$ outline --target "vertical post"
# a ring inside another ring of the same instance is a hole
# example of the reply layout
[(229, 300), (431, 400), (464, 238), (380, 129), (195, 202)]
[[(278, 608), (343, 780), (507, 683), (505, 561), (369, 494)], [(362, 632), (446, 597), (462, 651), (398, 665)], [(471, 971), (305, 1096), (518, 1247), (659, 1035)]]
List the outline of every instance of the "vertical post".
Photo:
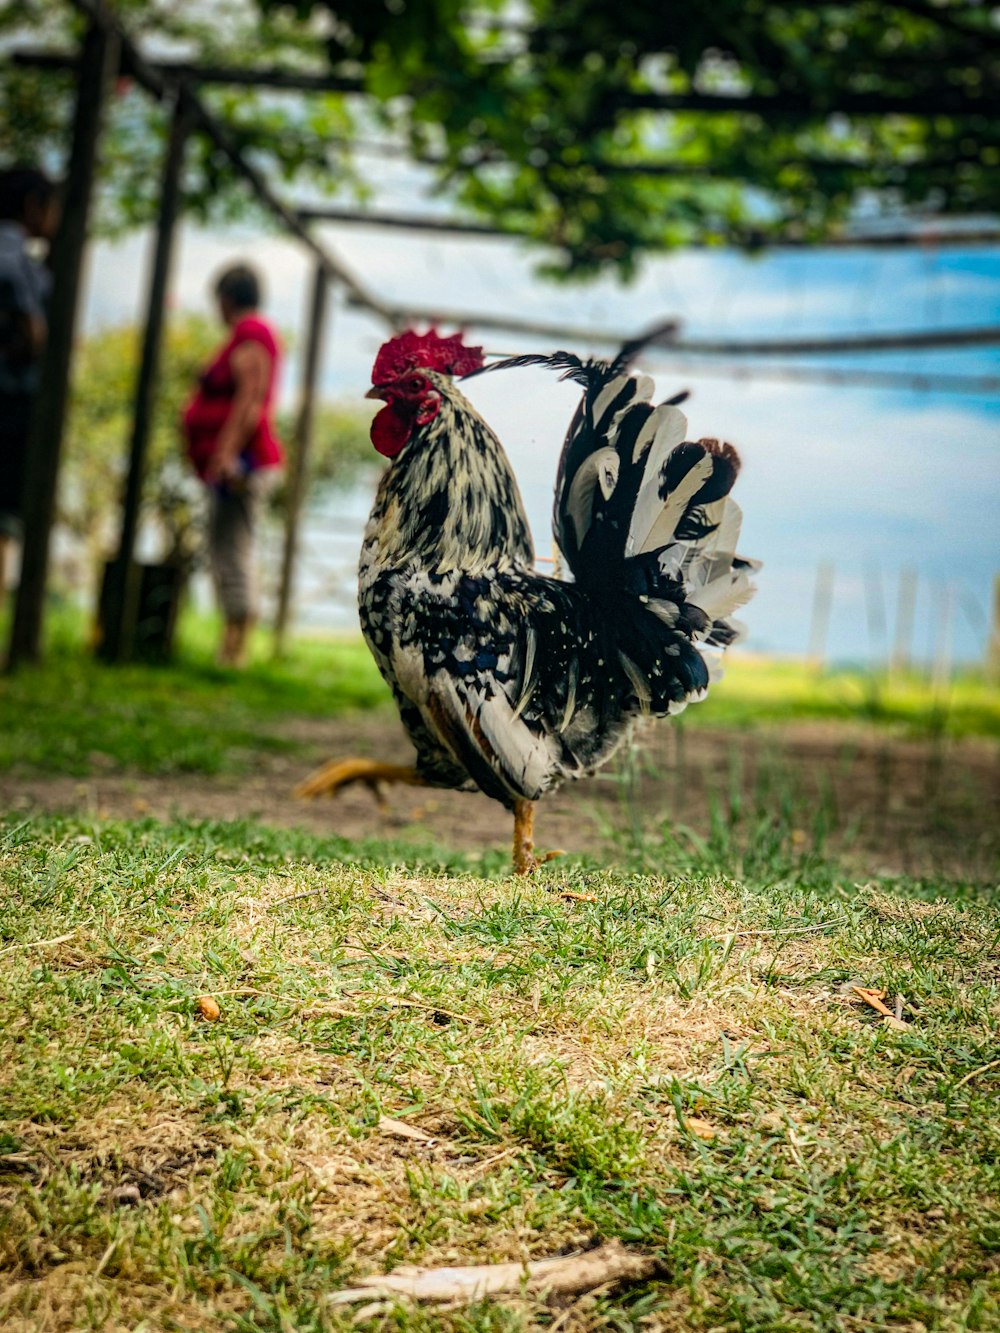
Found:
[(912, 641), (914, 625), (917, 588), (917, 572), (909, 567), (901, 570), (898, 593), (894, 642), (891, 660), (891, 672), (898, 674), (908, 671), (912, 664)]
[(985, 676), (987, 683), (994, 684), (1000, 683), (1000, 573), (994, 577), (992, 606), (985, 657)]
[(275, 623), (275, 655), (280, 656), (283, 651), (291, 605), (291, 596), (298, 545), (301, 511), (305, 495), (309, 451), (311, 443), (318, 369), (326, 314), (329, 281), (325, 267), (321, 261), (315, 267), (310, 305), (306, 347), (302, 367), (301, 394), (289, 466), (284, 546)]
[(8, 669), (40, 658), (50, 540), (70, 378), (71, 361), (97, 149), (106, 94), (118, 57), (118, 39), (97, 21), (89, 26), (82, 41), (70, 156), (64, 190), (62, 219), (52, 249), (53, 290), (48, 317), (48, 337), (39, 390), (34, 409), (25, 479), (23, 514), (25, 531), (21, 572), (9, 642)]
[(932, 668), (932, 690), (936, 708), (942, 707), (946, 701), (951, 679), (953, 620), (955, 597), (955, 586), (949, 582), (942, 586), (940, 599), (938, 603), (937, 623)]
[(871, 561), (865, 565), (864, 576), (865, 599), (871, 664), (869, 673), (874, 675), (885, 669), (887, 652), (887, 621), (885, 600), (881, 569), (876, 561)]
[(808, 659), (811, 666), (819, 672), (825, 666), (826, 650), (833, 596), (834, 574), (834, 566), (832, 562), (824, 561), (818, 565), (813, 600), (808, 646)]
[(185, 145), (193, 124), (184, 89), (179, 89), (174, 105), (164, 161), (158, 221), (146, 304), (142, 349), (135, 387), (127, 473), (124, 490), (120, 538), (116, 557), (110, 568), (103, 608), (102, 637), (98, 653), (110, 663), (129, 657), (133, 637), (138, 587), (133, 557), (141, 504), (144, 470), (152, 424), (162, 341), (167, 292), (175, 231), (182, 204), (181, 182)]

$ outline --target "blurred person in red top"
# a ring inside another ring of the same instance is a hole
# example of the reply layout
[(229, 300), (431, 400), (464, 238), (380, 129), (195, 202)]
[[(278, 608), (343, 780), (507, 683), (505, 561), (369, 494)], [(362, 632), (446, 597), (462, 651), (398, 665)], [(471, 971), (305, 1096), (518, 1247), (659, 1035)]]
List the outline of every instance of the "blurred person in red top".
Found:
[(209, 551), (212, 574), (225, 623), (219, 655), (220, 664), (238, 666), (244, 662), (249, 632), (258, 614), (253, 545), (263, 506), (278, 480), (285, 455), (271, 423), (281, 352), (276, 330), (258, 313), (261, 302), (261, 282), (253, 268), (241, 264), (225, 269), (213, 287), (222, 319), (231, 335), (199, 378), (198, 386), (183, 412), (182, 425), (188, 458), (210, 493)]

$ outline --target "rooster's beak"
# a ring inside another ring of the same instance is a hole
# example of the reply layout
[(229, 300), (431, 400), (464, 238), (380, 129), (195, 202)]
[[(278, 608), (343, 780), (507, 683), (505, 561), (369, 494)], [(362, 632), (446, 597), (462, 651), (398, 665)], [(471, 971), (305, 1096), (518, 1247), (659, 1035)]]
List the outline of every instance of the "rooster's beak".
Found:
[(385, 386), (374, 385), (371, 389), (368, 390), (364, 396), (367, 399), (383, 399), (385, 395)]

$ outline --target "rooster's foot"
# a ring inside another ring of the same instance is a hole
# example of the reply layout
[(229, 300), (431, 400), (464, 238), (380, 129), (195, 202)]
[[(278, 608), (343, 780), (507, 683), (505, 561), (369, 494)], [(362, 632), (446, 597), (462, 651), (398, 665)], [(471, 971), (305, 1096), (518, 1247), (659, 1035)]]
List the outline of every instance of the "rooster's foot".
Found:
[(515, 858), (514, 874), (523, 875), (532, 874), (543, 865), (566, 854), (563, 849), (553, 849), (544, 853), (536, 854), (530, 850), (519, 860)]
[(534, 804), (526, 800), (520, 800), (515, 803), (514, 814), (515, 818), (513, 848), (514, 874), (525, 875), (532, 873), (544, 864), (564, 854), (560, 849), (538, 854), (534, 853), (533, 836)]

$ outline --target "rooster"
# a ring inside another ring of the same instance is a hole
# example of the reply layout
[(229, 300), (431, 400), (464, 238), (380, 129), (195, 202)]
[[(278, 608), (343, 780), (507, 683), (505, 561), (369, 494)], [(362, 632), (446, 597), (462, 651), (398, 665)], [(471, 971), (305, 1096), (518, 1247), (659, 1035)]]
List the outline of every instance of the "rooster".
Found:
[[(731, 614), (752, 596), (755, 563), (735, 555), (742, 513), (728, 496), (740, 468), (737, 452), (712, 438), (690, 443), (678, 398), (654, 407), (652, 379), (628, 371), (642, 340), (626, 346), (612, 362), (584, 361), (569, 353), (521, 356), (485, 366), (482, 349), (465, 345), (460, 337), (410, 331), (388, 341), (377, 354), (368, 396), (385, 401), (370, 428), (375, 449), (389, 459), (365, 532), (360, 560), (359, 600), (362, 631), (416, 750), (415, 767), (352, 758), (327, 764), (296, 789), (302, 797), (332, 794), (348, 783), (396, 782), (454, 789), (478, 788), (514, 813), (514, 871), (524, 875), (542, 862), (533, 849), (534, 802), (566, 780), (586, 776), (608, 760), (643, 715), (666, 716), (705, 696), (714, 659), (740, 634)], [(584, 391), (562, 448), (555, 491), (554, 536), (572, 580), (537, 573), (531, 536), (514, 475), (498, 439), (455, 385), (458, 377), (528, 365), (548, 365)]]

